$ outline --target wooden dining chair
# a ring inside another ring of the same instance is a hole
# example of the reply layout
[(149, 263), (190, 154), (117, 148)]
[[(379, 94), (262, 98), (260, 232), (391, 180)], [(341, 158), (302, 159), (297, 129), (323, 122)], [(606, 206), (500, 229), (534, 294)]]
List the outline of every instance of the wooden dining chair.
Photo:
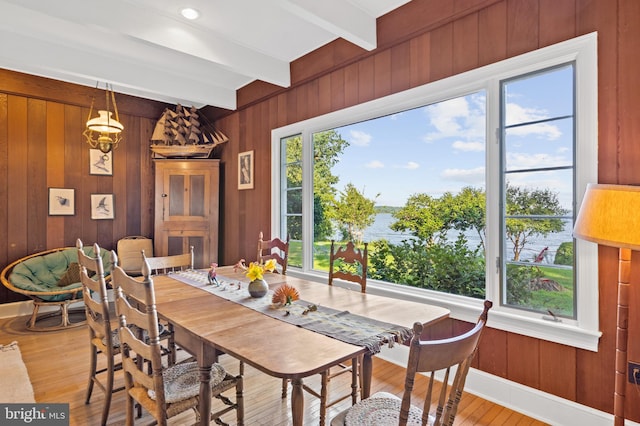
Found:
[[(185, 270), (192, 270), (194, 267), (194, 247), (190, 246), (189, 252), (181, 254), (175, 255), (149, 257), (145, 255), (145, 250), (141, 250), (142, 260), (150, 269), (150, 275), (156, 275)], [(173, 326), (169, 323), (161, 323), (165, 329), (161, 334), (161, 338), (167, 340), (167, 346), (163, 348), (163, 354), (168, 355), (168, 359), (169, 365), (175, 364), (177, 357), (177, 347), (175, 342)]]
[[(362, 250), (356, 249), (353, 243), (349, 241), (345, 247), (336, 248), (335, 241), (331, 240), (330, 259), (329, 285), (333, 284), (333, 279), (340, 279), (358, 283), (363, 294), (366, 290), (367, 266), (368, 258), (366, 242)], [(360, 358), (355, 358), (349, 363), (341, 363), (321, 373), (320, 387), (319, 391), (303, 383), (303, 389), (310, 394), (320, 399), (320, 425), (323, 426), (326, 418), (326, 409), (352, 396), (352, 389), (329, 400), (329, 382), (342, 374), (352, 374), (354, 382), (359, 382), (359, 389), (363, 388), (360, 371), (361, 362)], [(287, 398), (289, 380), (283, 379), (282, 388), (282, 398)]]
[[(126, 425), (134, 425), (134, 403), (138, 403), (153, 416), (158, 425), (165, 426), (168, 419), (193, 408), (198, 418), (198, 409), (200, 389), (200, 375), (197, 362), (186, 362), (168, 366), (163, 366), (155, 296), (154, 285), (147, 260), (143, 262), (141, 279), (130, 277), (117, 264), (117, 255), (112, 251), (114, 262), (112, 277), (116, 300), (116, 311), (119, 323), (118, 328), (120, 340), (126, 392)], [(243, 376), (233, 376), (227, 373), (220, 364), (214, 363), (211, 368), (211, 395), (224, 403), (223, 407), (210, 414), (211, 420), (221, 424), (221, 416), (236, 409), (236, 420), (238, 425), (243, 425), (244, 419), (243, 392)], [(235, 388), (235, 402), (221, 394)], [(151, 363), (152, 369), (144, 368), (143, 363)], [(147, 334), (148, 339), (140, 337)]]
[[(90, 353), (90, 367), (89, 380), (86, 395), (85, 404), (89, 404), (95, 385), (104, 392), (104, 401), (100, 425), (106, 425), (113, 393), (124, 389), (124, 387), (114, 388), (114, 376), (116, 371), (121, 369), (121, 364), (116, 361), (116, 357), (121, 351), (114, 338), (117, 332), (116, 321), (112, 322), (108, 298), (107, 289), (103, 264), (98, 244), (94, 244), (93, 251), (95, 257), (91, 257), (84, 253), (82, 241), (78, 238), (76, 242), (78, 262), (80, 270), (80, 277), (89, 333)], [(98, 359), (102, 355), (106, 360), (106, 368), (98, 368)]]
[(350, 241), (343, 247), (336, 247), (335, 241), (331, 239), (329, 274), (329, 285), (333, 284), (334, 279), (339, 279), (352, 282), (359, 284), (362, 293), (366, 293), (368, 258), (367, 243), (364, 243), (363, 248), (359, 249)]
[(257, 253), (257, 263), (263, 263), (270, 259), (275, 259), (280, 266), (282, 275), (286, 275), (290, 237), (288, 235), (285, 241), (284, 241), (279, 238), (274, 238), (265, 241), (263, 238), (263, 232), (260, 232), (259, 235)]
[[(331, 426), (351, 425), (364, 426), (376, 426), (386, 424), (410, 425), (418, 424), (434, 426), (444, 425), (449, 426), (453, 425), (459, 403), (462, 396), (467, 375), (478, 346), (479, 340), (487, 321), (488, 312), (492, 306), (492, 301), (485, 301), (483, 310), (475, 326), (467, 332), (455, 337), (438, 340), (421, 341), (423, 326), (419, 321), (414, 324), (402, 398), (387, 392), (378, 392), (341, 413), (332, 420)], [(429, 380), (423, 405), (421, 409), (412, 405), (411, 400), (416, 373), (428, 373)], [(436, 377), (437, 371), (443, 374), (442, 382), (437, 382)]]
[(143, 249), (141, 252), (143, 260), (146, 260), (151, 270), (151, 275), (164, 274), (184, 270), (194, 269), (194, 247), (190, 246), (189, 252), (176, 255), (148, 257)]

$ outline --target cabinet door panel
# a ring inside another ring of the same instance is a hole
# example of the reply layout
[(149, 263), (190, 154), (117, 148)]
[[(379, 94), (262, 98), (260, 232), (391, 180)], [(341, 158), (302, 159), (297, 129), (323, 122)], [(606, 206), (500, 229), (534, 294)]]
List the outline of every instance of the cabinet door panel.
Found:
[(197, 268), (207, 267), (211, 262), (217, 262), (218, 248), (218, 231), (219, 209), (218, 193), (219, 187), (219, 160), (156, 160), (156, 217), (154, 241), (154, 249), (157, 256), (178, 254), (188, 252), (189, 246), (194, 245), (194, 263)]

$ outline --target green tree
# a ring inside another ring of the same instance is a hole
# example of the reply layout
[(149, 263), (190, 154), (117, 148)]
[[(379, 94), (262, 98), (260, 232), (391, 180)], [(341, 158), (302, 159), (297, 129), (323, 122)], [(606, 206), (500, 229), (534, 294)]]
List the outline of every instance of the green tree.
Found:
[(373, 199), (369, 199), (364, 196), (364, 189), (361, 193), (352, 183), (348, 183), (340, 194), (340, 198), (333, 203), (333, 208), (332, 217), (339, 225), (344, 234), (349, 240), (354, 241), (359, 245), (362, 241), (363, 230), (374, 223), (375, 217), (375, 199), (380, 195), (378, 194)]
[(429, 245), (433, 243), (435, 238), (436, 233), (442, 232), (446, 225), (445, 221), (440, 213), (439, 208), (439, 200), (423, 193), (412, 195), (401, 209), (394, 213), (393, 216), (396, 220), (390, 227), (395, 231), (406, 232), (407, 231)]
[(404, 207), (394, 213), (395, 222), (391, 225), (391, 229), (398, 231), (404, 231), (408, 232), (429, 244), (433, 244), (440, 237), (445, 235), (448, 230), (455, 229), (461, 231), (472, 229), (477, 233), (480, 239), (482, 248), (484, 248), (485, 216), (485, 195), (482, 190), (465, 186), (456, 196), (447, 192), (437, 199), (425, 194), (415, 194), (410, 197)]
[(536, 218), (531, 216), (559, 216), (567, 214), (567, 210), (561, 207), (557, 194), (549, 189), (532, 189), (507, 185), (506, 198), (506, 213), (508, 217), (506, 221), (506, 235), (513, 245), (513, 261), (519, 261), (522, 250), (533, 236), (546, 236), (551, 233), (561, 232), (564, 228), (563, 220), (556, 218)]
[(314, 158), (314, 174), (313, 178), (314, 192), (314, 240), (323, 240), (333, 233), (331, 221), (332, 212), (331, 210), (335, 200), (336, 192), (335, 186), (340, 178), (332, 173), (332, 168), (338, 161), (340, 155), (349, 144), (341, 135), (334, 130), (330, 130), (313, 134)]

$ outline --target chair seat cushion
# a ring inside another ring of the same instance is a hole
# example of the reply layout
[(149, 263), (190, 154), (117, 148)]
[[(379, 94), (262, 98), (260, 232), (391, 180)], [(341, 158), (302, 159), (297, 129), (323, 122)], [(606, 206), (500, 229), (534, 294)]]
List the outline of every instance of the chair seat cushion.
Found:
[[(392, 394), (384, 392), (378, 392), (370, 397), (359, 402), (348, 410), (345, 420), (345, 425), (356, 426), (397, 426), (398, 424), (401, 405), (401, 399)], [(421, 425), (422, 411), (412, 405), (409, 414), (408, 425)], [(429, 420), (429, 424), (433, 423)]]
[[(198, 366), (196, 362), (188, 362), (175, 365), (163, 370), (163, 376), (165, 392), (165, 399), (166, 403), (173, 403), (193, 397), (199, 394), (200, 380)], [(226, 373), (223, 367), (216, 363), (211, 366), (211, 388), (215, 387), (225, 379)], [(149, 397), (155, 400), (155, 392), (149, 389)]]

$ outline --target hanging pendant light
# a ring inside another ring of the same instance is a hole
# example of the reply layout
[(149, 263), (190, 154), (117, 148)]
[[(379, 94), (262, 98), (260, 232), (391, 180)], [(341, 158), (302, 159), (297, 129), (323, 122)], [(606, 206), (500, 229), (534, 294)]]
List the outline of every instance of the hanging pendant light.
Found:
[[(107, 153), (118, 147), (118, 144), (121, 140), (124, 127), (119, 121), (119, 117), (115, 97), (112, 86), (105, 84), (105, 88), (106, 110), (97, 110), (98, 116), (92, 118), (95, 98), (93, 98), (90, 109), (88, 119), (86, 123), (86, 128), (83, 134), (91, 148), (98, 149), (103, 153)], [(110, 110), (113, 105), (113, 111)]]

